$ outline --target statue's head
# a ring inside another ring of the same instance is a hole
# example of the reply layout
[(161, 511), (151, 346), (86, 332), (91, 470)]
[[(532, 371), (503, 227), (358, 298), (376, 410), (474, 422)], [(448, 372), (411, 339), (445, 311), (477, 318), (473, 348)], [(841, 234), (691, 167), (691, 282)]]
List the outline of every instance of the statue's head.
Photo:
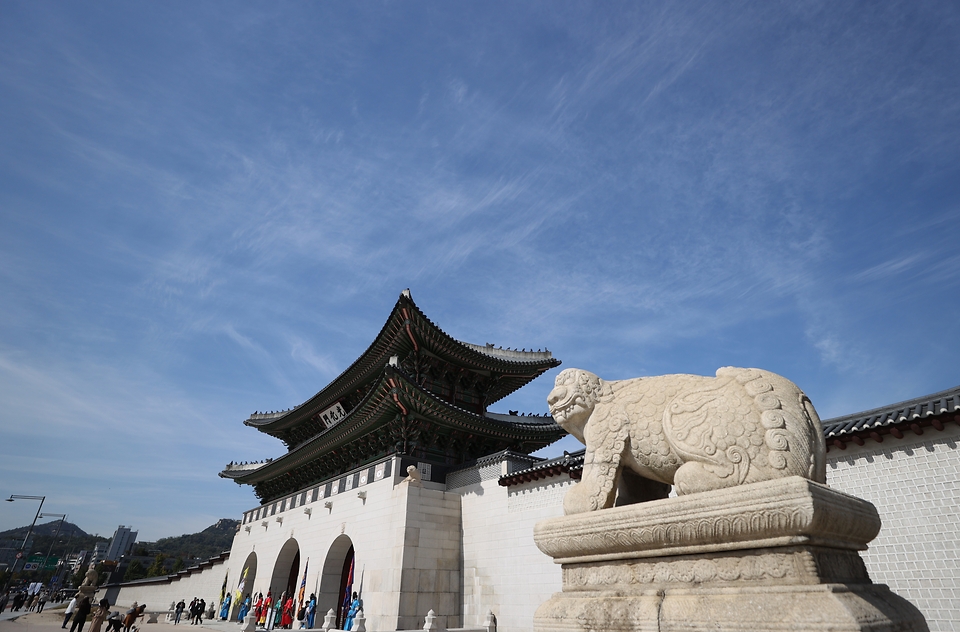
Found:
[(602, 390), (602, 382), (600, 378), (591, 372), (579, 369), (565, 369), (556, 378), (554, 388), (546, 398), (552, 415), (558, 424), (581, 441), (583, 441), (583, 429), (600, 398)]

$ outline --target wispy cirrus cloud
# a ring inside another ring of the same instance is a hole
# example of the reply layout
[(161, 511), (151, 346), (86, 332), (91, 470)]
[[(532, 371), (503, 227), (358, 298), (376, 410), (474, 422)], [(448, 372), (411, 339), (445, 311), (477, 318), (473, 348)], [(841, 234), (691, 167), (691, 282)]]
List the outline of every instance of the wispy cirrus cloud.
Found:
[[(729, 362), (774, 368), (799, 382), (824, 409), (839, 413), (946, 387), (957, 371), (937, 341), (959, 336), (951, 292), (937, 293), (937, 310), (911, 308), (936, 290), (955, 287), (960, 266), (951, 239), (959, 217), (954, 185), (960, 130), (954, 8), (948, 3), (849, 6), (833, 3), (743, 2), (719, 12), (699, 7), (638, 3), (595, 6), (562, 3), (465, 7), (300, 5), (265, 8), (239, 5), (228, 15), (198, 5), (173, 16), (161, 5), (66, 6), (11, 5), (0, 28), (0, 112), (10, 124), (0, 130), (0, 288), (6, 302), (0, 318), (0, 393), (12, 403), (3, 421), (30, 445), (40, 428), (81, 441), (91, 487), (119, 484), (122, 460), (97, 469), (94, 437), (105, 430), (129, 445), (164, 445), (165, 461), (138, 469), (137, 482), (175, 508), (174, 492), (150, 481), (169, 475), (185, 495), (226, 496), (223, 516), (247, 507), (250, 494), (214, 477), (223, 461), (276, 455), (282, 447), (239, 423), (252, 410), (290, 407), (311, 396), (366, 348), (401, 289), (408, 287), (429, 315), (458, 338), (518, 347), (548, 346), (565, 362), (615, 377), (670, 371), (710, 372)], [(51, 469), (43, 484), (61, 490), (66, 474), (30, 447), (6, 472), (18, 485)], [(548, 384), (537, 383), (498, 405), (542, 412)], [(150, 505), (137, 499), (124, 509), (148, 522)], [(119, 520), (108, 494), (99, 501), (114, 525)]]

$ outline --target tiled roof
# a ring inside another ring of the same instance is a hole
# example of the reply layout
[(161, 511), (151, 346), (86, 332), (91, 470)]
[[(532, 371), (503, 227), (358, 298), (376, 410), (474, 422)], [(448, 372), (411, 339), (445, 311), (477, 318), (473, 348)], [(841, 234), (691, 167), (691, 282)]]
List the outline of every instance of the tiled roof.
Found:
[(487, 411), (484, 415), (484, 417), (501, 422), (521, 426), (548, 426), (553, 427), (556, 423), (553, 417), (549, 415), (519, 414), (512, 414), (494, 413)]
[(922, 421), (939, 415), (960, 413), (960, 385), (937, 393), (862, 412), (822, 421), (826, 439), (863, 431), (872, 430), (909, 422)]
[(513, 448), (534, 451), (555, 441), (565, 434), (551, 417), (489, 414), (481, 415), (453, 405), (420, 386), (400, 368), (387, 365), (381, 372), (380, 380), (367, 394), (364, 400), (343, 418), (305, 442), (279, 457), (254, 467), (248, 465), (230, 466), (221, 471), (220, 476), (242, 484), (254, 484), (258, 496), (264, 500), (278, 497), (327, 476), (335, 475), (348, 466), (359, 465), (364, 459), (400, 450), (397, 441), (404, 441), (402, 422), (397, 420), (399, 412), (415, 414), (418, 420), (418, 433), (426, 436), (434, 433), (458, 440), (460, 458), (474, 458), (482, 450)]
[(582, 470), (585, 450), (581, 450), (571, 454), (566, 452), (560, 457), (542, 461), (530, 467), (499, 478), (499, 486), (511, 486), (526, 482), (552, 477), (567, 472), (571, 478), (578, 479)]
[(467, 347), (485, 355), (511, 361), (524, 362), (530, 362), (540, 360), (547, 361), (553, 358), (552, 353), (548, 350), (538, 350), (536, 351), (523, 349), (519, 350), (507, 348), (497, 347), (490, 343), (483, 346), (458, 340), (455, 341)]
[(497, 373), (501, 377), (488, 394), (488, 405), (507, 396), (547, 370), (561, 364), (548, 350), (532, 351), (496, 348), (491, 343), (484, 346), (463, 342), (453, 338), (427, 317), (413, 301), (409, 290), (405, 290), (400, 296), (385, 324), (365, 352), (336, 378), (307, 401), (287, 410), (252, 413), (244, 423), (283, 440), (290, 448), (294, 447), (283, 434), (285, 430), (306, 422), (315, 414), (324, 410), (354, 390), (360, 384), (373, 378), (393, 355), (403, 354), (422, 345), (441, 358), (466, 367)]

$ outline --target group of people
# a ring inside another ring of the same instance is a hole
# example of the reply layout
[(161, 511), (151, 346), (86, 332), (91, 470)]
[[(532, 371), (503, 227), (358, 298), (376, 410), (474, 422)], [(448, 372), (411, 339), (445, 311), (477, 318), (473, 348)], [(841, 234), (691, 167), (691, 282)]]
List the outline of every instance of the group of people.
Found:
[(25, 607), (29, 611), (42, 612), (45, 604), (50, 597), (50, 593), (46, 590), (42, 590), (38, 592), (31, 594), (29, 590), (19, 590), (11, 593), (7, 591), (0, 596), (0, 614), (4, 611), (9, 603), (11, 611), (18, 611)]
[[(244, 599), (238, 612), (237, 623), (242, 623), (252, 607), (253, 613), (258, 626), (265, 629), (292, 629), (294, 620), (299, 621), (299, 629), (313, 629), (316, 613), (316, 595), (311, 593), (309, 599), (297, 608), (294, 596), (284, 591), (278, 599), (274, 600), (272, 591), (268, 591), (265, 597), (262, 593), (258, 593), (254, 602), (248, 594)], [(221, 617), (226, 621), (226, 616)]]
[(61, 628), (65, 629), (68, 622), (72, 620), (70, 632), (82, 632), (88, 617), (93, 611), (93, 615), (89, 632), (101, 632), (105, 623), (106, 625), (104, 632), (131, 632), (138, 618), (143, 616), (146, 608), (145, 604), (139, 605), (135, 602), (122, 616), (119, 611), (110, 612), (110, 602), (105, 598), (99, 601), (94, 612), (90, 597), (73, 597), (67, 606)]
[[(202, 620), (203, 614), (206, 608), (206, 603), (204, 599), (200, 599), (195, 597), (189, 605), (188, 613), (191, 625), (198, 625), (202, 624)], [(175, 625), (180, 622), (183, 612), (188, 607), (182, 599), (175, 605), (174, 612), (175, 615), (174, 620)]]

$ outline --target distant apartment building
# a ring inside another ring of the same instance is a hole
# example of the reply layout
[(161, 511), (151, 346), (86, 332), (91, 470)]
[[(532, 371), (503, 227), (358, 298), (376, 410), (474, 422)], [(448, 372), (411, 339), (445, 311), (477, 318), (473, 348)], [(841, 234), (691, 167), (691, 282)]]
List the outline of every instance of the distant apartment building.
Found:
[(91, 558), (91, 563), (97, 564), (110, 558), (107, 557), (109, 544), (106, 542), (96, 542)]
[(88, 556), (88, 552), (82, 549), (80, 552), (74, 555), (72, 553), (67, 559), (67, 563), (70, 565), (71, 573), (75, 573), (82, 567)]
[(111, 540), (104, 559), (114, 561), (119, 560), (120, 557), (127, 554), (131, 549), (137, 538), (138, 532), (132, 531), (127, 527), (120, 525)]

